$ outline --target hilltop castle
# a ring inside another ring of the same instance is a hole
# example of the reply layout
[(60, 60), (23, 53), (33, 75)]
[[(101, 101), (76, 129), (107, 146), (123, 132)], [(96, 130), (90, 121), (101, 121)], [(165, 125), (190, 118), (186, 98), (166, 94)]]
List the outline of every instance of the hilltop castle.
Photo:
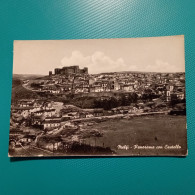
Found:
[[(89, 68), (85, 67), (82, 69), (80, 69), (78, 65), (74, 65), (76, 66), (69, 66), (61, 68), (55, 68), (54, 70), (54, 74), (57, 75), (61, 74), (62, 75), (77, 74), (88, 74), (88, 69)], [(49, 75), (52, 75), (52, 71), (49, 71)]]

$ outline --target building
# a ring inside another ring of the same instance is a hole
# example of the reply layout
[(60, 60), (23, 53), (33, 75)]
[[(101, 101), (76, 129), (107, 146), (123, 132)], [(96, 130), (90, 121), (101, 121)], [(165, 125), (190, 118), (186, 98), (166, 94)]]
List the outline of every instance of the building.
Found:
[(38, 116), (43, 116), (43, 115), (47, 117), (51, 117), (55, 115), (56, 113), (55, 109), (50, 109), (48, 110), (40, 110), (33, 113), (33, 115), (37, 117), (37, 116), (40, 117)]
[(120, 90), (120, 85), (116, 80), (114, 83), (114, 90)]
[(62, 124), (60, 122), (62, 121), (56, 120), (51, 120), (49, 121), (44, 121), (43, 124), (43, 128), (46, 129), (57, 128)]
[(40, 116), (33, 116), (32, 119), (31, 124), (34, 126), (38, 126), (42, 127), (43, 118)]
[(18, 106), (21, 107), (32, 107), (34, 104), (34, 100), (29, 100), (23, 99), (18, 101)]
[(89, 68), (85, 67), (82, 69), (78, 68), (80, 67), (76, 65), (74, 66), (69, 66), (61, 68), (55, 68), (54, 70), (54, 74), (57, 75), (59, 74), (63, 75), (78, 74), (88, 74), (88, 69)]

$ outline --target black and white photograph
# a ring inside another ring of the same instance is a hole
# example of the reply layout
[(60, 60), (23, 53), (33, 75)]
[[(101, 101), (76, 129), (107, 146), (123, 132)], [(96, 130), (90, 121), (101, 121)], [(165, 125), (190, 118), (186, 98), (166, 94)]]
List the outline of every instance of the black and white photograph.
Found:
[(12, 93), (10, 123), (9, 148), (9, 157), (42, 157), (65, 156), (187, 156), (186, 92), (185, 87), (185, 62), (184, 39), (183, 35), (175, 36), (136, 38), (102, 39), (62, 40), (14, 40)]

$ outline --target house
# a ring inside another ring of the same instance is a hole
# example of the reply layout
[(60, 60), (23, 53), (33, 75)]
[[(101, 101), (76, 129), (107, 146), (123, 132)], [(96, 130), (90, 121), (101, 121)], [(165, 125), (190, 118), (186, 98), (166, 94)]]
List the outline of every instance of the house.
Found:
[(21, 107), (33, 107), (34, 103), (34, 100), (28, 100), (22, 99), (24, 100), (19, 100), (18, 102), (18, 106)]
[(55, 109), (51, 109), (47, 110), (40, 110), (33, 113), (34, 116), (42, 116), (43, 115), (47, 117), (47, 116), (50, 117), (56, 114), (56, 113)]
[(176, 92), (172, 94), (171, 95), (171, 99), (176, 99), (183, 100), (185, 97), (185, 93), (181, 92)]
[(91, 86), (90, 85), (89, 92), (95, 92), (95, 87)]
[(116, 80), (114, 83), (114, 90), (120, 90), (120, 86), (118, 82)]
[(21, 113), (21, 114), (24, 118), (28, 118), (26, 117), (30, 116), (30, 111), (28, 110), (23, 110)]
[(151, 108), (146, 106), (145, 108), (144, 106), (143, 112), (150, 112), (151, 110)]
[(89, 86), (85, 85), (78, 85), (80, 86), (76, 86), (75, 89), (75, 93), (88, 93), (89, 91)]
[(38, 117), (42, 116), (44, 114), (44, 110), (41, 110), (33, 112), (33, 116)]
[(41, 107), (42, 110), (49, 110), (53, 109), (52, 104), (51, 102), (44, 102)]
[(58, 150), (58, 149), (61, 145), (62, 144), (61, 141), (56, 141), (58, 140), (51, 142), (53, 143), (48, 143), (44, 144), (43, 148), (44, 147), (46, 149), (51, 151)]
[(44, 121), (45, 119), (45, 121), (56, 120), (60, 120), (62, 118), (58, 116), (53, 116), (51, 117), (45, 117)]
[(166, 87), (167, 90), (171, 92), (174, 90), (174, 86), (170, 84), (167, 84)]
[(43, 128), (46, 129), (50, 129), (59, 127), (61, 124), (61, 120), (47, 120), (43, 122)]
[(138, 110), (138, 108), (131, 106), (130, 105), (128, 112), (129, 113), (136, 113)]
[(122, 88), (122, 90), (127, 91), (134, 91), (134, 89), (132, 85), (126, 85), (128, 84), (121, 86)]
[(113, 108), (112, 110), (111, 108), (112, 114), (119, 114), (119, 112), (117, 108)]
[(18, 140), (18, 142), (19, 142), (23, 145), (28, 144), (35, 140), (36, 138), (36, 136), (34, 135), (25, 135), (24, 137)]
[(101, 109), (94, 109), (94, 111), (93, 115), (96, 117), (103, 116), (103, 109), (99, 108)]
[(101, 82), (101, 86), (104, 92), (105, 91), (110, 91), (111, 89), (111, 83), (110, 82), (106, 80), (102, 80)]
[(12, 109), (16, 111), (16, 112), (21, 114), (23, 111), (29, 111), (29, 112), (33, 109), (35, 108), (33, 107), (12, 107)]
[(92, 118), (94, 115), (91, 113), (86, 113), (86, 118)]
[(165, 95), (165, 99), (166, 101), (170, 101), (171, 99), (171, 92), (168, 90), (166, 90), (164, 91)]
[(79, 118), (79, 113), (77, 112), (71, 112), (65, 115), (71, 118), (69, 119), (75, 119)]
[(79, 114), (79, 118), (86, 118), (86, 113), (84, 112), (80, 112)]
[(103, 91), (103, 87), (100, 85), (94, 85), (94, 92), (102, 92)]
[(71, 120), (71, 117), (66, 115), (63, 115), (61, 119), (62, 122)]
[(52, 94), (59, 94), (60, 93), (60, 89), (54, 89), (50, 91)]
[(78, 126), (70, 122), (68, 122), (64, 124), (63, 127), (67, 129), (75, 130), (79, 128)]
[(56, 114), (56, 110), (54, 109), (50, 109), (48, 110), (44, 110), (44, 115), (50, 117)]
[(32, 116), (31, 124), (34, 126), (42, 126), (42, 124), (43, 118), (38, 116), (34, 116), (33, 118)]

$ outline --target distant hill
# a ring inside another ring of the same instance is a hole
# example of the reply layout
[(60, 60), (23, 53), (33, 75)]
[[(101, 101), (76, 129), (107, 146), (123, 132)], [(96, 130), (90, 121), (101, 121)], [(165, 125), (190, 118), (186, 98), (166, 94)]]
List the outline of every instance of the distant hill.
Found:
[[(22, 80), (25, 78), (29, 79), (29, 75), (28, 77), (22, 76), (22, 77), (17, 75), (13, 77), (12, 84), (12, 102), (14, 102), (18, 100), (19, 99), (24, 99), (37, 98), (38, 96), (36, 92), (33, 92), (26, 89), (22, 86)], [(30, 78), (34, 78), (36, 77), (30, 76)]]
[(121, 71), (119, 72), (106, 72), (95, 74), (97, 75), (104, 74), (108, 74), (112, 75), (113, 74), (118, 73), (121, 74), (119, 73), (124, 74), (131, 74), (129, 73), (136, 74), (182, 74), (186, 72), (151, 72), (137, 71)]
[(40, 76), (33, 79), (37, 80), (48, 80), (52, 79), (48, 76)]
[(35, 79), (45, 77), (45, 75), (41, 75), (27, 74), (13, 74), (13, 79), (28, 80), (26, 79), (32, 80), (30, 79)]

